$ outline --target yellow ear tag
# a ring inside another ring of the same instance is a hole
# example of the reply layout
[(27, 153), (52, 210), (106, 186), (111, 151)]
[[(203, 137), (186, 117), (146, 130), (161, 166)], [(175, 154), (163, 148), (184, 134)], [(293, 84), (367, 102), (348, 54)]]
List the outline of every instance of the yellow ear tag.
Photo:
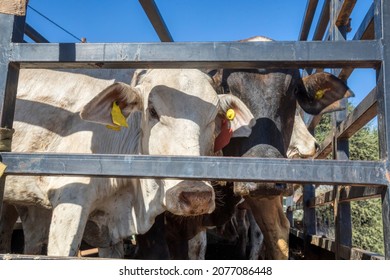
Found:
[(106, 128), (116, 131), (120, 131), (121, 129), (121, 127), (120, 126), (116, 126), (106, 125)]
[(326, 91), (327, 90), (320, 90), (316, 92), (315, 95), (315, 99), (317, 100), (322, 99)]
[(122, 113), (120, 108), (115, 101), (112, 106), (111, 114), (113, 123), (119, 126), (128, 127), (128, 125), (126, 119)]
[(7, 167), (6, 165), (1, 162), (0, 163), (0, 178), (4, 173), (4, 172)]
[(226, 118), (231, 121), (235, 118), (235, 111), (232, 109), (228, 109), (226, 112)]

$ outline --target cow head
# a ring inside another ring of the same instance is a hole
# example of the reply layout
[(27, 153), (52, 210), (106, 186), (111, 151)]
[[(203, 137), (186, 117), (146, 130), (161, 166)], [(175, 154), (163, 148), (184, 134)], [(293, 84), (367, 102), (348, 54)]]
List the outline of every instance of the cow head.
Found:
[[(233, 131), (250, 134), (250, 128), (253, 116), (248, 109), (237, 97), (229, 96), (219, 97), (212, 86), (211, 79), (205, 74), (198, 70), (180, 69), (156, 69), (145, 71), (137, 71), (130, 85), (115, 83), (100, 93), (85, 106), (80, 114), (82, 119), (107, 125), (118, 129), (121, 121), (115, 121), (111, 113), (113, 106), (120, 110), (125, 119), (135, 112), (140, 112), (142, 116), (140, 122), (141, 135), (139, 141), (139, 153), (144, 155), (197, 156), (209, 156), (214, 152), (214, 143), (216, 128), (229, 108), (234, 108), (236, 115), (235, 120), (231, 123)], [(209, 182), (201, 181), (142, 179), (142, 186), (153, 199), (161, 202), (161, 212), (167, 210), (174, 214), (186, 216), (210, 213), (215, 209), (215, 195)]]
[[(254, 116), (256, 122), (249, 137), (232, 139), (228, 145), (223, 149), (223, 154), (227, 156), (280, 157), (309, 157), (314, 155), (318, 146), (315, 140), (307, 130), (301, 119), (295, 116), (297, 103), (308, 113), (316, 115), (331, 111), (340, 107), (336, 104), (341, 98), (353, 96), (352, 92), (343, 81), (328, 73), (316, 73), (302, 78), (298, 69), (217, 69), (209, 72), (213, 78), (216, 90), (236, 96), (246, 104)], [(269, 41), (269, 39), (261, 37), (255, 37), (243, 41)], [(255, 186), (264, 184), (251, 184)], [(275, 189), (279, 192), (276, 184)]]
[[(227, 92), (241, 99), (248, 107), (254, 116), (256, 121), (249, 138), (241, 139), (234, 139), (223, 151), (226, 156), (241, 156), (253, 147), (260, 144), (264, 144), (274, 146), (284, 158), (287, 156), (287, 152), (293, 133), (293, 129), (296, 121), (295, 116), (297, 102), (305, 112), (312, 114), (318, 114), (339, 108), (333, 104), (343, 98), (353, 96), (352, 92), (344, 82), (332, 75), (327, 73), (317, 73), (304, 78), (301, 78), (298, 70), (288, 69), (229, 69), (218, 70), (214, 75), (213, 78), (217, 86), (217, 91)], [(314, 146), (312, 144), (308, 149), (313, 150)], [(306, 156), (305, 152), (300, 154)]]

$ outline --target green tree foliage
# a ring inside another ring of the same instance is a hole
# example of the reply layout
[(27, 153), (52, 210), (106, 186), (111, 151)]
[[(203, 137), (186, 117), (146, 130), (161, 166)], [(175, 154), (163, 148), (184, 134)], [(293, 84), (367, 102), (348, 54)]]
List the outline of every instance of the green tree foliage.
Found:
[(381, 211), (381, 199), (380, 198), (376, 199), (373, 199), (351, 202), (352, 220), (352, 242), (353, 246), (384, 255), (383, 230)]
[[(351, 202), (352, 220), (352, 230), (353, 234), (352, 239), (353, 246), (374, 252), (384, 254), (383, 239), (383, 232), (381, 208), (381, 199), (369, 199), (367, 200), (355, 201)], [(349, 148), (350, 160), (379, 160), (378, 129), (368, 125), (358, 131), (354, 136), (349, 139)], [(315, 135), (317, 141), (322, 142), (329, 134), (331, 130), (331, 114), (324, 115), (320, 123), (316, 126)], [(352, 112), (353, 108), (350, 104), (348, 110)], [(320, 215), (328, 215), (323, 213)]]

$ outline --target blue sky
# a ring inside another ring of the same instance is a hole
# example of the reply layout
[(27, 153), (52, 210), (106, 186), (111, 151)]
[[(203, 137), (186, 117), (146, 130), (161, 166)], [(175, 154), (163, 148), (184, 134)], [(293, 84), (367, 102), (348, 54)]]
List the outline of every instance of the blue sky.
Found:
[[(242, 39), (257, 35), (262, 35), (277, 40), (284, 40), (289, 41), (298, 39), (307, 1), (303, 0), (155, 0), (158, 7), (175, 41), (229, 41)], [(30, 0), (28, 4), (79, 38), (86, 37), (88, 42), (92, 43), (101, 42), (158, 42), (159, 39), (144, 12), (138, 0), (68, 0), (64, 1), (42, 0)], [(77, 40), (49, 22), (33, 10), (27, 9), (27, 22), (51, 42), (77, 42)], [(360, 69), (355, 71), (348, 82), (357, 96), (350, 101), (355, 105), (375, 86), (375, 72), (371, 69)], [(348, 34), (348, 38), (352, 38), (372, 2), (371, 0), (359, 0), (356, 5), (352, 16), (352, 32)], [(315, 20), (318, 16), (324, 0), (320, 0)], [(312, 27), (309, 34), (310, 40), (314, 31)]]

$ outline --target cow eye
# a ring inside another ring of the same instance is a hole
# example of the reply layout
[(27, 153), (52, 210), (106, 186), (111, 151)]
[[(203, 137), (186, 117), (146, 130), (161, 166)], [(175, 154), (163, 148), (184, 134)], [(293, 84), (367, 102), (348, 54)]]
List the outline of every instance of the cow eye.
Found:
[(149, 108), (149, 113), (151, 118), (155, 119), (159, 119), (159, 117), (155, 109), (152, 107), (153, 108)]

